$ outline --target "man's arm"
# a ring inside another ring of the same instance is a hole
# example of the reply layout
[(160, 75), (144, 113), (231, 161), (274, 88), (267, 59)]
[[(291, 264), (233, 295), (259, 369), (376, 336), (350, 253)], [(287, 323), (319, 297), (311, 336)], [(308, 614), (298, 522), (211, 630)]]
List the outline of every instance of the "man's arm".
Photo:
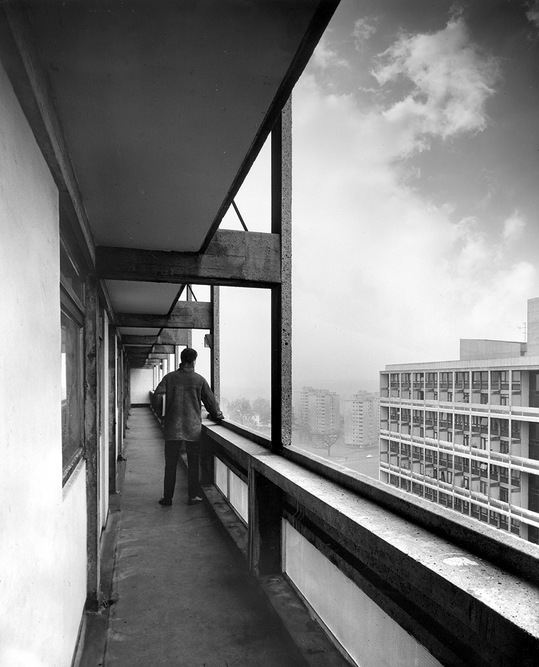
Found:
[(204, 381), (201, 394), (201, 398), (205, 408), (209, 412), (210, 418), (214, 421), (220, 421), (225, 418), (214, 395), (206, 381)]

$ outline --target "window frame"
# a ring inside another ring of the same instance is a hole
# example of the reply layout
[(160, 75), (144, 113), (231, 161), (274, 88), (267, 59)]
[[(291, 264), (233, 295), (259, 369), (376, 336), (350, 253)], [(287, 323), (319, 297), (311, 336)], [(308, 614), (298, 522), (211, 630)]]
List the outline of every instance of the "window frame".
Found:
[[(70, 447), (66, 457), (65, 452), (65, 447), (63, 427), (63, 404), (61, 409), (62, 429), (62, 488), (67, 483), (83, 456), (84, 450), (84, 325), (85, 321), (84, 292), (84, 278), (66, 242), (61, 236), (60, 241), (60, 304), (61, 326), (63, 328), (64, 317), (77, 327), (77, 359), (76, 363), (78, 378), (77, 382), (78, 388), (78, 396), (76, 397), (79, 407), (77, 418), (80, 440), (77, 446)], [(73, 288), (63, 269), (65, 262), (69, 263), (69, 269), (75, 273), (80, 280), (80, 296)]]

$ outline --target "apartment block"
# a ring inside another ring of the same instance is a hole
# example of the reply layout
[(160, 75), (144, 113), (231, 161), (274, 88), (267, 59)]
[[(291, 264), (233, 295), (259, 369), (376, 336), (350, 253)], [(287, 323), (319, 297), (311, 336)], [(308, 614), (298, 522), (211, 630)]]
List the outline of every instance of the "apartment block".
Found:
[(380, 480), (535, 543), (539, 543), (539, 298), (528, 300), (528, 343), (487, 340), (461, 340), (459, 361), (390, 365), (380, 375)]
[(307, 386), (302, 388), (298, 395), (298, 405), (299, 421), (302, 426), (308, 429), (311, 434), (325, 434), (337, 432), (340, 428), (340, 396), (334, 392), (331, 392), (325, 389), (319, 389)]
[(347, 446), (362, 448), (378, 445), (379, 437), (380, 413), (380, 404), (379, 395), (365, 391), (359, 391), (358, 393), (344, 400), (344, 441)]

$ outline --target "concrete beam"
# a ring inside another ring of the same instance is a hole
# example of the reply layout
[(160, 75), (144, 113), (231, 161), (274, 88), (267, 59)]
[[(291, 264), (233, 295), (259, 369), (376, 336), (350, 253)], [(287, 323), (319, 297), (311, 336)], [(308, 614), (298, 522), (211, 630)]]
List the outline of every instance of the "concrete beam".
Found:
[(158, 342), (158, 336), (144, 336), (126, 335), (122, 335), (121, 339), (124, 346), (152, 346)]
[(158, 251), (100, 246), (96, 247), (96, 270), (100, 279), (177, 283), (214, 284), (238, 286), (265, 287), (280, 283), (281, 278), (280, 263), (280, 239), (278, 234), (274, 234), (220, 230), (215, 235), (204, 254)]
[(129, 348), (125, 348), (129, 360), (140, 359), (147, 359), (149, 354), (153, 351), (151, 347), (145, 348), (133, 347)]
[(153, 346), (153, 348), (152, 352), (156, 353), (169, 354), (174, 354), (175, 352), (175, 346), (172, 344), (168, 345), (158, 344)]
[[(115, 322), (118, 327), (125, 327), (161, 328), (172, 329), (210, 329), (212, 321), (212, 305), (208, 302), (184, 301), (178, 303), (170, 315), (156, 315), (121, 313), (115, 313)], [(166, 342), (160, 339), (159, 342), (163, 344), (187, 344), (182, 342)], [(168, 333), (165, 338), (169, 337)]]
[(167, 344), (187, 346), (189, 345), (189, 337), (190, 331), (185, 329), (163, 329), (158, 337), (158, 344)]

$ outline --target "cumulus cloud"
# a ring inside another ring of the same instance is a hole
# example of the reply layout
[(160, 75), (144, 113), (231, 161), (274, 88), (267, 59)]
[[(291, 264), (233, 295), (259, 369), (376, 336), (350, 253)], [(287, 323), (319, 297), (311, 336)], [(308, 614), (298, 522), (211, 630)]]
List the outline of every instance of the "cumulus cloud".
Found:
[[(522, 214), (516, 210), (505, 220), (488, 218), (493, 182), (485, 199), (475, 203), (473, 214), (456, 219), (457, 202), (450, 200), (438, 206), (404, 181), (402, 158), (421, 147), (428, 150), (433, 137), (448, 138), (478, 132), (487, 125), (486, 102), (493, 94), (497, 73), (497, 63), (474, 47), (461, 18), (456, 17), (440, 33), (401, 37), (385, 55), (376, 71), (380, 84), (387, 87), (398, 78), (405, 78), (412, 87), (411, 93), (387, 109), (361, 104), (353, 94), (329, 94), (323, 66), (340, 60), (326, 41), (310, 74), (304, 74), (293, 91), (294, 172), (293, 177), (293, 381), (338, 389), (336, 381), (350, 380), (352, 391), (360, 388), (357, 381), (369, 379), (374, 390), (379, 372), (386, 364), (450, 359), (458, 356), (460, 338), (517, 339), (529, 295), (539, 294), (539, 280), (535, 267), (521, 260), (516, 250), (528, 231)], [(252, 188), (252, 218), (256, 220), (261, 190)], [(254, 309), (241, 305), (234, 314), (250, 317)], [(332, 356), (331, 364), (318, 363), (329, 347)], [(241, 203), (241, 211), (249, 211), (247, 200)], [(416, 169), (411, 161), (404, 165), (408, 169)], [(238, 355), (250, 358), (239, 348)]]
[(519, 239), (522, 235), (526, 226), (526, 223), (516, 210), (504, 223), (504, 226), (502, 236), (505, 241), (510, 242)]
[(349, 65), (347, 61), (339, 56), (336, 51), (331, 48), (329, 44), (328, 33), (325, 33), (322, 37), (315, 49), (313, 55), (313, 61), (315, 65), (323, 69), (325, 69), (331, 66), (341, 66), (346, 67)]
[(357, 50), (361, 50), (367, 40), (368, 41), (376, 32), (376, 28), (371, 21), (370, 24), (367, 18), (361, 18), (355, 21), (353, 31), (352, 33), (354, 38), (355, 47)]
[(324, 94), (313, 77), (303, 77), (294, 94), (294, 356), (296, 374), (312, 372), (312, 361), (326, 344), (332, 343), (334, 362), (325, 383), (330, 384), (330, 377), (374, 377), (386, 364), (457, 358), (459, 339), (468, 337), (514, 339), (528, 295), (538, 288), (536, 268), (512, 255), (515, 242), (526, 230), (519, 212), (514, 212), (497, 232), (481, 218), (470, 216), (455, 222), (452, 204), (437, 206), (411, 187), (406, 187), (394, 162), (399, 144), (397, 130), (384, 113), (360, 111), (354, 96)]
[(452, 18), (444, 29), (434, 33), (402, 36), (381, 55), (379, 66), (371, 72), (381, 86), (402, 78), (412, 85), (411, 93), (385, 110), (384, 115), (388, 122), (398, 127), (401, 138), (401, 153), (406, 154), (427, 148), (431, 137), (446, 139), (467, 132), (482, 131), (487, 126), (486, 102), (494, 93), (494, 84), (498, 76), (498, 67), (496, 59), (483, 53), (471, 42), (463, 17)]
[(539, 29), (539, 1), (535, 0), (529, 4), (529, 8), (526, 14), (527, 19), (537, 28)]

